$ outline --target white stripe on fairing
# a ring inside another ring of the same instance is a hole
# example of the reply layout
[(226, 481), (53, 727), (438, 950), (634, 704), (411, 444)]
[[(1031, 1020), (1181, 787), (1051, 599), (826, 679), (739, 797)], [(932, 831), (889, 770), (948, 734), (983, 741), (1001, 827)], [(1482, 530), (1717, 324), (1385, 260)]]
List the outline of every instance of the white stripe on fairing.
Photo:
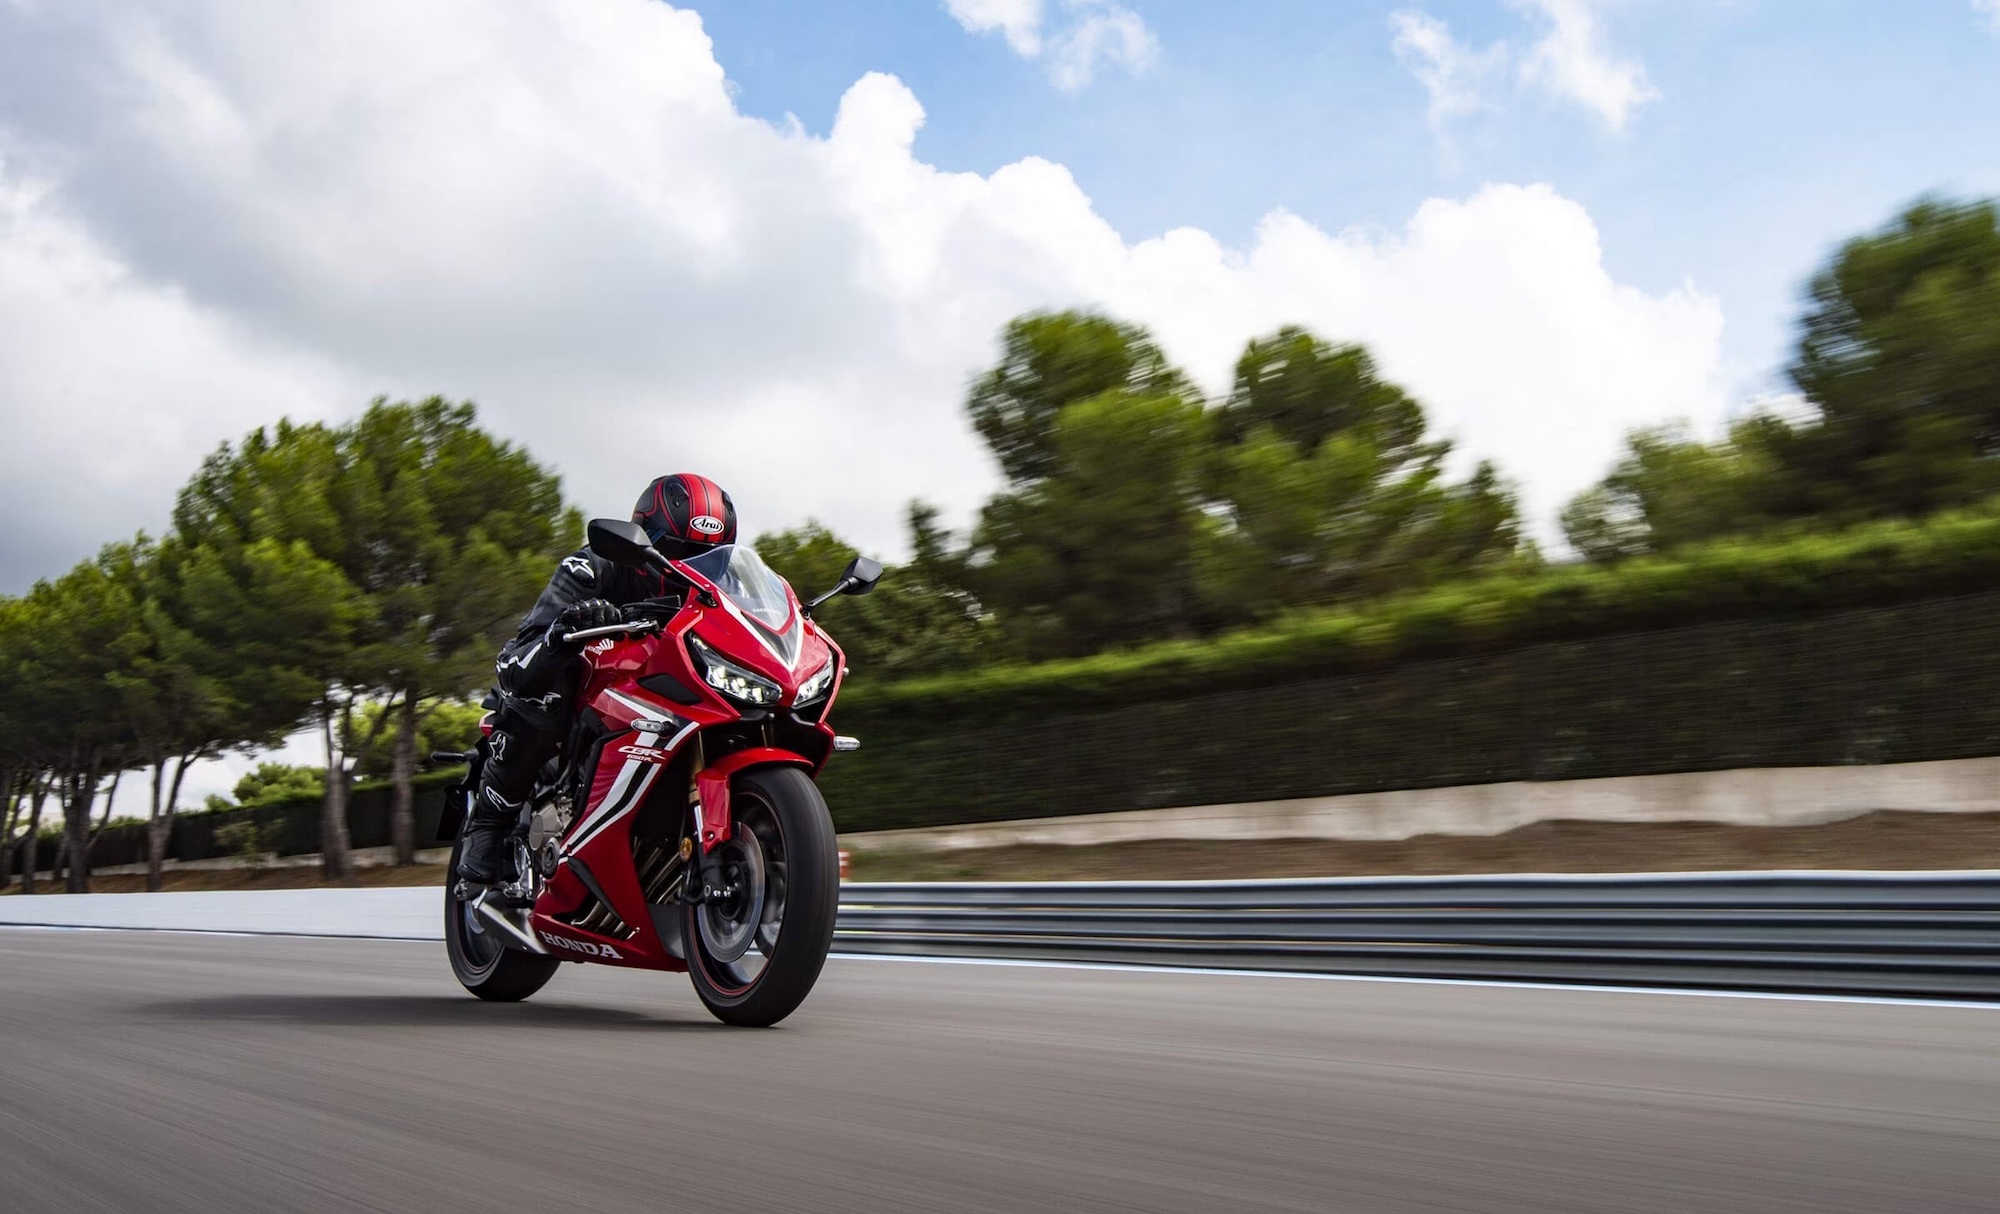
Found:
[[(575, 833), (576, 841), (565, 848), (566, 852), (572, 854), (626, 813), (644, 803), (647, 794), (663, 766), (657, 762), (635, 758), (629, 761), (626, 769), (620, 772), (621, 782), (634, 765), (646, 768), (646, 772), (625, 803), (598, 822), (588, 822)], [(662, 747), (657, 747), (670, 755), (689, 734), (698, 727), (697, 723), (690, 721)], [(654, 746), (658, 735), (648, 733), (640, 735), (641, 745)], [(606, 806), (616, 803), (618, 790), (615, 785), (604, 801)]]
[(688, 735), (698, 727), (698, 723), (690, 721), (663, 745), (660, 749), (670, 754), (675, 751)]
[(572, 855), (579, 851), (599, 835), (623, 818), (644, 801), (647, 793), (661, 770), (658, 765), (645, 764), (648, 769), (634, 790), (634, 794), (625, 805), (599, 823), (567, 849)]
[(661, 706), (644, 704), (621, 695), (614, 691), (606, 690), (604, 695), (638, 714), (643, 719), (673, 718), (677, 715)]
[[(601, 802), (571, 833), (571, 837), (581, 837), (584, 832), (592, 829), (599, 819), (613, 811), (623, 798), (640, 768), (652, 766), (644, 761), (634, 758), (628, 760)], [(641, 745), (651, 746), (657, 741), (658, 735), (653, 733), (642, 733), (637, 736)]]
[[(565, 845), (565, 850), (571, 852), (581, 846), (587, 835), (596, 833), (606, 816), (616, 813), (640, 770), (649, 769), (656, 774), (659, 764), (645, 759), (631, 758), (626, 763), (599, 806), (568, 834), (578, 842)], [(671, 754), (698, 726), (698, 722), (688, 721), (662, 748), (659, 744), (659, 734), (652, 732), (641, 732), (636, 735), (636, 744)], [(649, 786), (652, 779), (649, 775), (644, 782)]]

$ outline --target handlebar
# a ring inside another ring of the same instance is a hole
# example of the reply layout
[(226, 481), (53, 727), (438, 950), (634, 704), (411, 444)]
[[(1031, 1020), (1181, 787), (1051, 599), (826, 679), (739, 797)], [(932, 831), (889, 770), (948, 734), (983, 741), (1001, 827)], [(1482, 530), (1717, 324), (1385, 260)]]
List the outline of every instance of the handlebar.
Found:
[(616, 635), (632, 635), (656, 630), (662, 626), (663, 621), (653, 620), (633, 621), (564, 633), (564, 641), (581, 641)]
[(631, 603), (621, 609), (628, 617), (618, 623), (564, 633), (565, 641), (585, 641), (603, 637), (623, 635), (640, 635), (658, 631), (669, 622), (673, 613), (677, 613), (684, 601), (676, 595)]

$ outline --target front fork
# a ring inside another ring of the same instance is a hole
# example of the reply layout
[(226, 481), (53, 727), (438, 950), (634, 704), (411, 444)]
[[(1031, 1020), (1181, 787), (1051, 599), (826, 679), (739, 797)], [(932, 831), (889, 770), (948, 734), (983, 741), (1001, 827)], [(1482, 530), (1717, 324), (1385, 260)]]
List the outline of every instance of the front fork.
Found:
[(703, 767), (695, 774), (691, 808), (696, 878), (684, 883), (682, 901), (691, 905), (724, 899), (733, 893), (724, 880), (719, 852), (720, 846), (730, 838), (731, 829), (729, 781), (734, 769), (726, 763), (717, 767)]
[(762, 746), (731, 752), (713, 763), (701, 765), (695, 774), (692, 814), (699, 863), (696, 870), (700, 882), (689, 880), (682, 899), (695, 903), (727, 897), (735, 891), (728, 889), (722, 874), (719, 849), (732, 836), (731, 783), (736, 775), (751, 767), (770, 763), (811, 768), (812, 764), (801, 755), (775, 747)]

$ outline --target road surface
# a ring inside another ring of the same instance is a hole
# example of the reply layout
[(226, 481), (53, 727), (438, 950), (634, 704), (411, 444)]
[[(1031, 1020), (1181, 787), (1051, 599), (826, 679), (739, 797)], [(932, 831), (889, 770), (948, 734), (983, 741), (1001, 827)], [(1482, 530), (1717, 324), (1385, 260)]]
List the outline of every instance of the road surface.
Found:
[(570, 966), (526, 1005), (483, 1005), (458, 992), (437, 944), (0, 929), (0, 1210), (25, 1212), (524, 1211), (955, 1211), (1726, 1212), (2000, 1211), (2000, 1010), (836, 959), (802, 1012), (773, 1031), (727, 1030), (706, 1016), (683, 978)]

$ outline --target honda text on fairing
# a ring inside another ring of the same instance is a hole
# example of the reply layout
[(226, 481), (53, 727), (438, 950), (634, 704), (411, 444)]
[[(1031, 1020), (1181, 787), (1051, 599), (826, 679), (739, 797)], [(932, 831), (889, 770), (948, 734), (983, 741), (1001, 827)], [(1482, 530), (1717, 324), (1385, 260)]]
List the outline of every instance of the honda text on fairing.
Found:
[[(486, 1000), (521, 1000), (541, 988), (564, 960), (689, 973), (700, 999), (717, 1018), (736, 1025), (770, 1025), (792, 1012), (810, 992), (831, 948), (840, 878), (832, 822), (814, 779), (834, 751), (853, 747), (826, 724), (844, 673), (843, 654), (810, 617), (834, 595), (867, 593), (881, 576), (880, 564), (858, 557), (831, 591), (805, 604), (747, 545), (724, 544), (684, 560), (668, 560), (633, 522), (597, 519), (588, 529), (591, 549), (614, 562), (657, 569), (683, 592), (626, 605), (618, 624), (575, 632), (587, 664), (571, 736), (522, 811), (516, 880), (491, 887), (455, 878), (446, 891), (446, 945), (454, 972), (466, 989)], [(472, 753), (438, 757), (472, 762), (473, 778), (453, 788), (439, 836), (463, 849), (468, 800), (489, 743)]]

